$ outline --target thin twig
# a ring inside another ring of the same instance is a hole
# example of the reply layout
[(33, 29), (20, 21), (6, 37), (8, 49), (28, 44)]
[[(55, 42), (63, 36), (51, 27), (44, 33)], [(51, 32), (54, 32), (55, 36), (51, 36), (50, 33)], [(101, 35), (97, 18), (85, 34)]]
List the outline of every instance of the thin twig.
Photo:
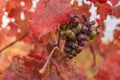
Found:
[(58, 30), (59, 34), (58, 32), (58, 41), (57, 44), (59, 48), (60, 46), (60, 36), (61, 32), (62, 31)]
[(6, 49), (13, 45), (17, 42), (21, 40), (27, 36), (28, 36), (29, 32), (26, 32), (23, 36), (12, 42), (0, 50), (0, 53), (4, 51)]
[(42, 74), (44, 73), (47, 66), (50, 61), (52, 56), (54, 52), (58, 47), (54, 47), (51, 52), (49, 56), (48, 57), (46, 62), (42, 68), (42, 69), (39, 70), (39, 73)]

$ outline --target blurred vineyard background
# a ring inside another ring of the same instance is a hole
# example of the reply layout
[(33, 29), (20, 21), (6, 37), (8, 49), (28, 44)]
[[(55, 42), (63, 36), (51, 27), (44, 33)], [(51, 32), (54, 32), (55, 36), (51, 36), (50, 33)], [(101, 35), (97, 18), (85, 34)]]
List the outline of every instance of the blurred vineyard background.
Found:
[[(89, 1), (83, 0), (79, 0), (77, 1), (71, 0), (71, 2), (75, 7), (79, 9), (79, 14), (81, 15), (85, 13), (89, 16), (90, 16), (90, 20), (96, 20), (101, 27), (102, 33), (93, 40), (91, 41), (85, 46), (83, 51), (76, 57), (71, 61), (71, 65), (75, 65), (72, 67), (76, 69), (80, 72), (79, 73), (85, 76), (87, 76), (87, 80), (120, 80), (120, 1), (118, 0), (108, 0), (107, 3), (101, 4), (97, 2), (93, 3)], [(29, 22), (32, 18), (34, 14), (33, 13), (35, 9), (37, 1), (39, 0), (0, 0), (0, 80), (2, 80), (4, 70), (9, 66), (12, 61), (12, 58), (17, 55), (23, 56), (28, 55), (29, 52), (34, 49), (34, 45), (32, 40), (31, 35), (28, 36), (22, 39), (20, 38), (23, 36), (29, 31)], [(4, 50), (4, 47), (17, 40), (15, 43), (15, 44), (9, 47)], [(112, 13), (109, 12), (110, 9), (112, 9)], [(95, 57), (94, 55), (96, 55), (96, 59)], [(84, 80), (84, 76), (83, 79), (81, 80)]]

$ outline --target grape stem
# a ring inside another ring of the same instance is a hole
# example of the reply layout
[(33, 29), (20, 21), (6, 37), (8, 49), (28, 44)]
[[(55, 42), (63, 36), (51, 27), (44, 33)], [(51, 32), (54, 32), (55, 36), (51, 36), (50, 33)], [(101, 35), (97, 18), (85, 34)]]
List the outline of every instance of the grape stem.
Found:
[(39, 73), (42, 74), (44, 73), (47, 67), (48, 63), (49, 63), (54, 52), (58, 47), (54, 47), (50, 53), (50, 54), (47, 59), (47, 60), (42, 68), (42, 69), (39, 70)]
[(61, 32), (62, 31), (58, 30), (59, 32), (58, 37), (58, 41), (57, 44), (59, 48), (60, 46), (60, 36)]
[(13, 45), (17, 42), (21, 40), (27, 36), (28, 36), (29, 32), (30, 31), (26, 32), (23, 36), (12, 42), (0, 50), (0, 53), (4, 51), (6, 49)]

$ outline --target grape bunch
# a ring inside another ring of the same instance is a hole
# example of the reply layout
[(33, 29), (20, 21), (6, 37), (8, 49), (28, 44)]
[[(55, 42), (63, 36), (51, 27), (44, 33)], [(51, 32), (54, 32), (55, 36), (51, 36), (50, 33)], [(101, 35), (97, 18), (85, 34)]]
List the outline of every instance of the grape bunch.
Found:
[(66, 53), (66, 57), (70, 59), (71, 59), (81, 52), (86, 43), (90, 40), (94, 39), (94, 38), (97, 34), (98, 33), (97, 28), (98, 27), (93, 26), (95, 23), (95, 21), (91, 21), (91, 22), (89, 21), (86, 15), (83, 15), (82, 17), (84, 21), (84, 23), (80, 23), (80, 20), (78, 16), (74, 15), (73, 16), (72, 15), (68, 24), (61, 25), (60, 28), (61, 32), (60, 34), (60, 38), (63, 40), (65, 40), (63, 51)]

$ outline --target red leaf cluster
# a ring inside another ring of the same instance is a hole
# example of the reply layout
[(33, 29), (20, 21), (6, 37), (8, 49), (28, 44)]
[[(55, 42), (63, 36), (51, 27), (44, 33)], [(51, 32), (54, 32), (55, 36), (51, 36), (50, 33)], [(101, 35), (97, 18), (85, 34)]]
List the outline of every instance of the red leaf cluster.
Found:
[(106, 19), (107, 15), (112, 15), (112, 9), (111, 5), (106, 3), (106, 4), (101, 5), (98, 9), (97, 12), (100, 16), (100, 19), (103, 21)]
[(91, 15), (89, 11), (90, 7), (90, 5), (86, 4), (83, 2), (82, 1), (82, 6), (79, 6), (77, 1), (75, 1), (73, 5), (74, 10), (74, 14), (79, 15), (77, 16), (82, 17), (83, 13), (84, 14), (88, 17), (90, 17), (90, 15)]
[[(39, 69), (41, 69), (44, 63), (44, 61), (42, 60), (40, 55), (35, 55), (37, 56), (28, 57), (30, 56), (20, 57), (18, 56), (14, 57), (13, 63), (11, 65), (4, 73), (4, 80), (38, 80), (43, 76), (39, 74)], [(38, 58), (39, 56), (39, 60)]]
[[(20, 37), (20, 36), (25, 34), (28, 30), (29, 29), (28, 26), (28, 21), (32, 18), (33, 12), (30, 11), (30, 10), (32, 6), (32, 0), (10, 0), (6, 2), (6, 4), (5, 11), (8, 12), (8, 17), (10, 20), (9, 24), (6, 26), (11, 28), (7, 31), (9, 31), (7, 34), (7, 36), (15, 36)], [(24, 15), (24, 19), (21, 19), (21, 15), (23, 14)]]
[(37, 5), (34, 15), (34, 16), (30, 23), (30, 28), (32, 32), (33, 32), (35, 36), (39, 38), (39, 39), (45, 35), (50, 32), (55, 32), (55, 31), (57, 28), (59, 24), (63, 24), (68, 21), (69, 18), (71, 13), (72, 13), (72, 10), (71, 5), (68, 0), (40, 0)]
[(120, 62), (120, 58), (119, 60), (120, 54), (119, 56), (120, 45), (119, 47), (120, 43), (119, 42), (115, 42), (117, 43), (113, 43), (111, 46), (107, 47), (109, 48), (108, 52), (107, 50), (105, 54), (107, 55), (105, 57), (104, 55), (103, 61), (102, 59), (101, 64), (102, 64), (99, 70), (98, 71), (98, 72), (95, 77), (95, 80), (119, 80), (120, 78), (120, 67), (119, 69), (120, 65), (119, 66)]

